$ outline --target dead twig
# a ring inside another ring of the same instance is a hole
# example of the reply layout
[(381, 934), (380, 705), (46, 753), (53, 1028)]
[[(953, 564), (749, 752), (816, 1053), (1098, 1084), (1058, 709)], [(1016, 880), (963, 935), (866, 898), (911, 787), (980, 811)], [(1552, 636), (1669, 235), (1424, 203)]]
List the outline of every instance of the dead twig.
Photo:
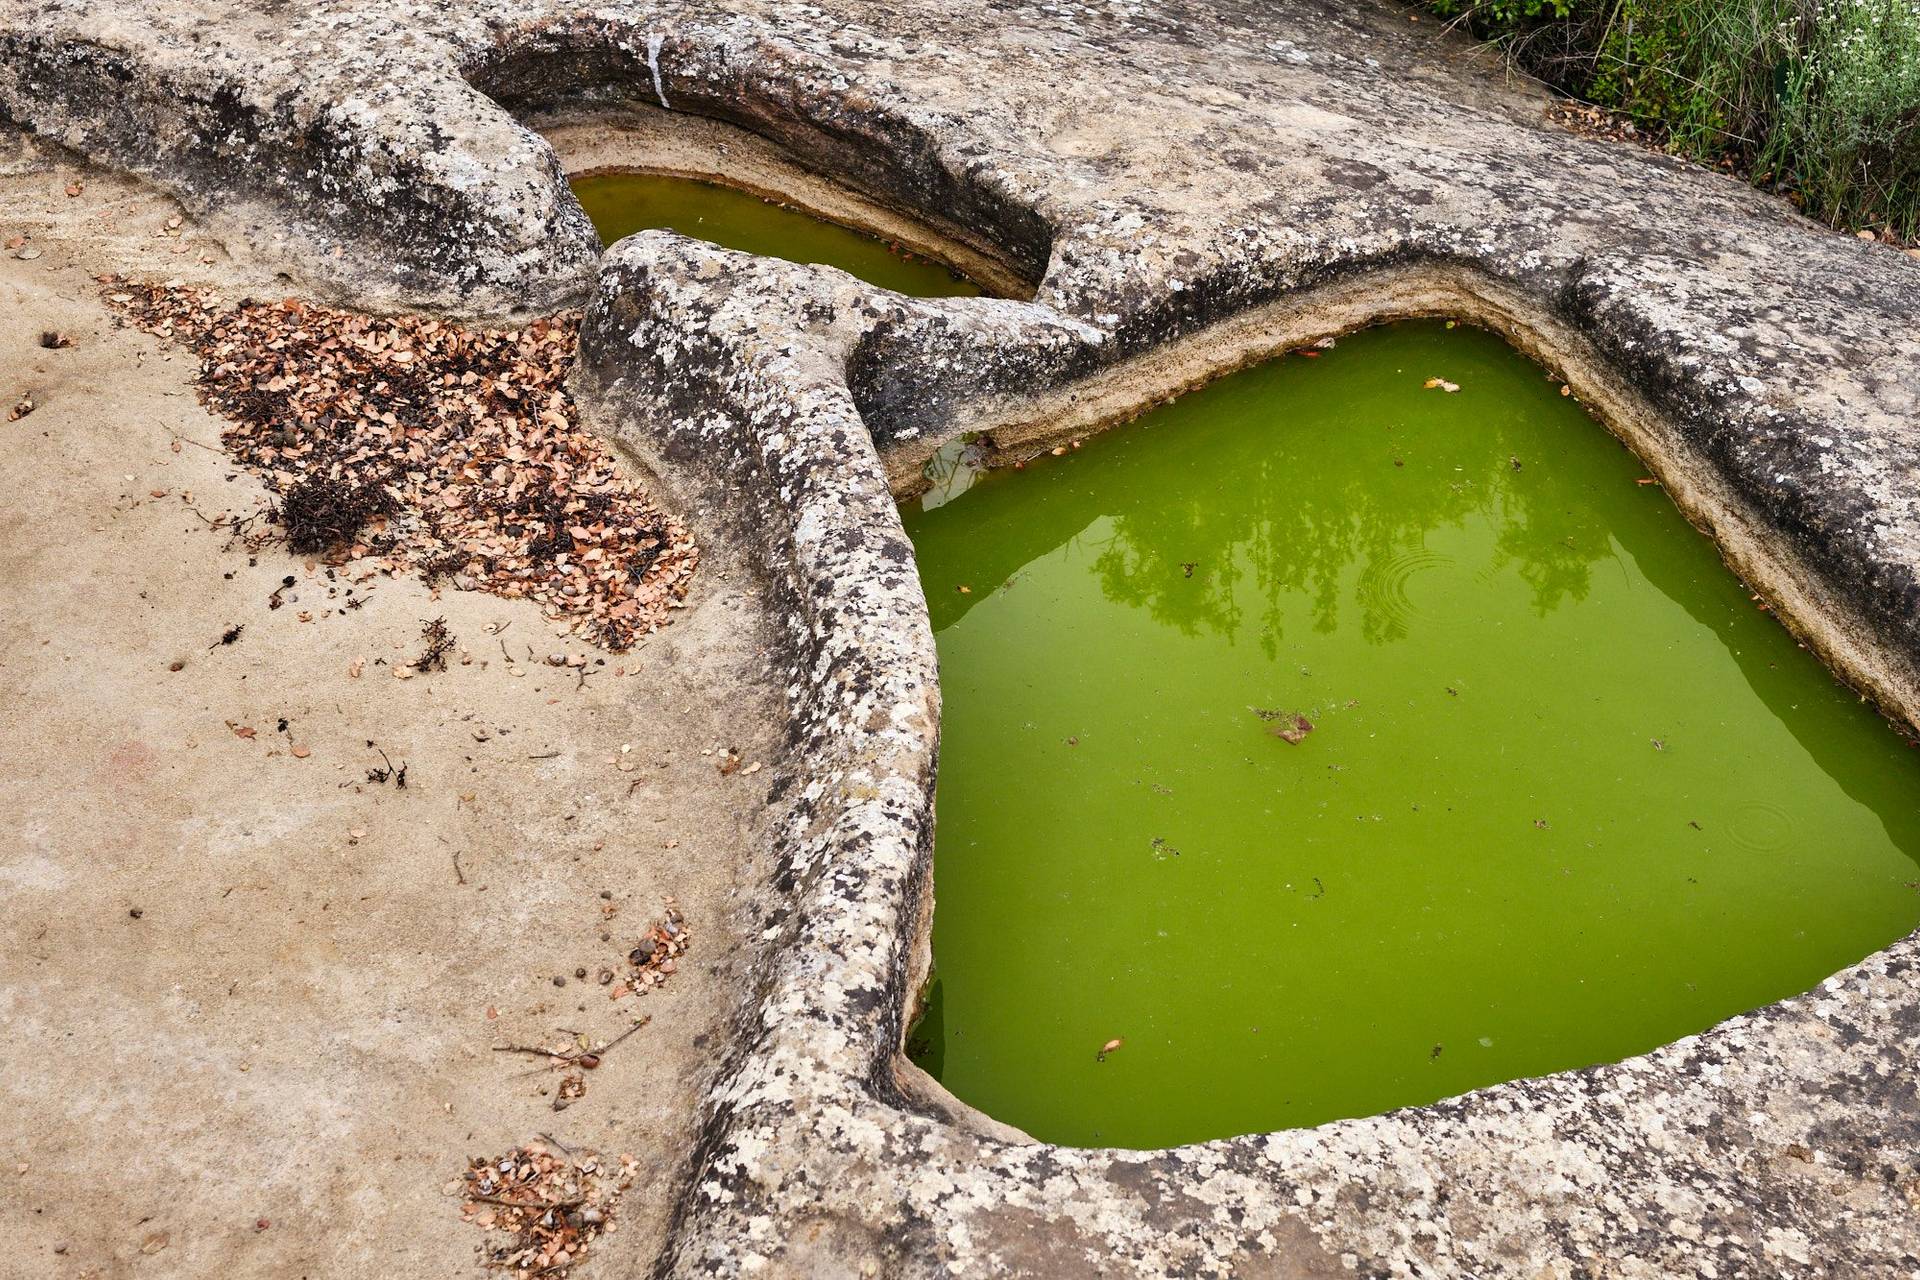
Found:
[(398, 789), (407, 789), (409, 765), (405, 760), (396, 768), (383, 749), (373, 746), (385, 763), (385, 767), (369, 769), (366, 774), (367, 781), (376, 784), (384, 784), (390, 781), (394, 783)]
[(561, 1201), (518, 1202), (501, 1198), (469, 1193), (465, 1198), (473, 1202), (509, 1208), (544, 1212), (557, 1210), (562, 1211), (577, 1207), (586, 1202), (579, 1198)]
[(191, 445), (224, 457), (223, 451), (186, 436), (170, 428), (163, 425), (162, 429), (173, 439), (182, 443)]
[(409, 664), (414, 670), (423, 674), (437, 670), (446, 671), (446, 655), (455, 648), (456, 639), (448, 629), (445, 619), (441, 617), (422, 621), (421, 638), (427, 643), (424, 651)]
[(510, 1045), (493, 1047), (493, 1052), (506, 1052), (545, 1057), (552, 1060), (544, 1066), (519, 1074), (530, 1075), (553, 1068), (576, 1065), (586, 1058), (599, 1058), (650, 1023), (651, 1014), (644, 1016), (624, 1032), (599, 1047), (570, 1053), (529, 1046)]
[(586, 1051), (575, 1057), (596, 1056), (603, 1056), (612, 1048), (616, 1046), (649, 1024), (651, 1020), (651, 1014), (644, 1016), (626, 1031), (598, 1049)]

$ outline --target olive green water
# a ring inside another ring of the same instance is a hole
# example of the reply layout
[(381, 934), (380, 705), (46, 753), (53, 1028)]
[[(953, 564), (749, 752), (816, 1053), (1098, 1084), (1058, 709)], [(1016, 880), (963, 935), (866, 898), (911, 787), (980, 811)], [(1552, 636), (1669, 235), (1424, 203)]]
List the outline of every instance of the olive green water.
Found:
[[(1234, 376), (1022, 473), (993, 473), (944, 506), (907, 510), (943, 668), (931, 1001), (908, 1050), (961, 1099), (1044, 1140), (1143, 1148), (1372, 1114), (1502, 1081), (1626, 1057), (1810, 986), (1920, 924), (1920, 761), (1755, 604), (1629, 453), (1495, 335), (1426, 323), (1383, 327)], [(1273, 734), (1297, 713), (1313, 726), (1297, 744)]]
[(571, 184), (577, 198), (606, 244), (645, 229), (668, 229), (732, 249), (799, 263), (832, 265), (882, 288), (913, 296), (975, 296), (981, 290), (939, 263), (895, 250), (881, 240), (737, 190), (690, 179), (631, 173), (611, 173), (577, 178)]

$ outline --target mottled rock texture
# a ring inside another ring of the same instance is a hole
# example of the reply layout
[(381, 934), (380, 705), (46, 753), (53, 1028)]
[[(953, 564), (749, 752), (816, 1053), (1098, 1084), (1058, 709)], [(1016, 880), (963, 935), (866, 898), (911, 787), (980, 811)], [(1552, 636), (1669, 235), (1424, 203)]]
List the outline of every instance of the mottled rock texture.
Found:
[[(1498, 326), (1567, 375), (1813, 644), (1895, 713), (1913, 719), (1920, 657), (1920, 266), (1890, 251), (1825, 233), (1735, 183), (1648, 154), (1558, 133), (1457, 45), (1393, 6), (1308, 0), (1011, 4), (990, 0), (683, 3), (349, 0), (307, 5), (0, 0), (0, 111), (79, 150), (142, 173), (283, 256), (304, 284), (377, 302), (500, 313), (586, 298), (581, 393), (700, 510), (728, 521), (768, 579), (790, 711), (788, 758), (774, 774), (777, 871), (753, 924), (763, 946), (721, 1064), (663, 1275), (1906, 1276), (1920, 1269), (1920, 1003), (1912, 938), (1794, 999), (1626, 1063), (1497, 1087), (1427, 1109), (1162, 1152), (1075, 1151), (1022, 1141), (939, 1097), (896, 1058), (926, 916), (938, 704), (933, 641), (883, 464), (970, 426), (1029, 443), (1059, 421), (1090, 425), (1273, 347), (1386, 315), (1456, 311)], [(902, 300), (829, 270), (755, 261), (656, 232), (625, 240), (603, 259), (548, 147), (515, 117), (554, 106), (697, 113), (738, 124), (882, 202), (990, 246), (1038, 286), (1033, 300)]]

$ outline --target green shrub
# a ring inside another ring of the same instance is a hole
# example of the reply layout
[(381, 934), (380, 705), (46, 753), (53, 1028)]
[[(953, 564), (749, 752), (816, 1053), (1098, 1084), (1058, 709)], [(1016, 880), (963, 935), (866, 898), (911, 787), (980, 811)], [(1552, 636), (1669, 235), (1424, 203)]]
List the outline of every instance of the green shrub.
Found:
[(1432, 10), (1464, 19), (1473, 31), (1502, 45), (1516, 62), (1563, 91), (1621, 112), (1664, 137), (1675, 153), (1739, 164), (1761, 182), (1787, 189), (1812, 213), (1841, 226), (1888, 225), (1909, 239), (1920, 232), (1920, 0), (1430, 0)]

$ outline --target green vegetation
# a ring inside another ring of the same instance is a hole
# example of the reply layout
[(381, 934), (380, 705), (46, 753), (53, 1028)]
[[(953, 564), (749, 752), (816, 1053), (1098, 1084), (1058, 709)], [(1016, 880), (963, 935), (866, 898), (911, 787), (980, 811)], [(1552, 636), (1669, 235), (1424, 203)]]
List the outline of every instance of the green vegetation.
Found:
[(1889, 228), (1906, 240), (1920, 234), (1920, 3), (1915, 0), (1429, 0), (1439, 14), (1462, 18), (1476, 34), (1501, 44), (1519, 65), (1563, 91), (1624, 114), (1664, 138), (1675, 153), (1740, 166), (1763, 185), (1780, 187), (1810, 213), (1841, 227)]

